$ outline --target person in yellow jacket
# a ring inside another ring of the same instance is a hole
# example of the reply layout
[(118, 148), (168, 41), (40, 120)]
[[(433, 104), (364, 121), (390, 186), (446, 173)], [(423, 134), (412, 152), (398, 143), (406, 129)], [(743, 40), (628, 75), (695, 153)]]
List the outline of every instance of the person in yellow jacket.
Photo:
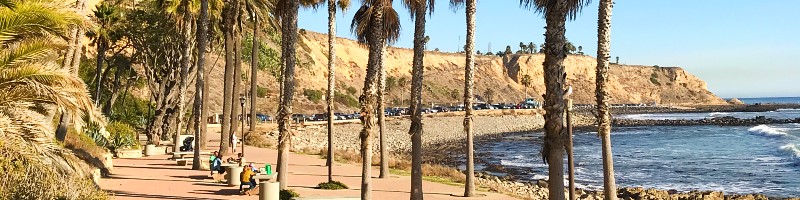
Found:
[(251, 177), (255, 175), (253, 171), (249, 165), (245, 165), (243, 170), (240, 175), (241, 179), (240, 191), (241, 193), (243, 191), (243, 187), (245, 184), (249, 185), (249, 188), (244, 194), (250, 195), (250, 191), (256, 187), (255, 180)]

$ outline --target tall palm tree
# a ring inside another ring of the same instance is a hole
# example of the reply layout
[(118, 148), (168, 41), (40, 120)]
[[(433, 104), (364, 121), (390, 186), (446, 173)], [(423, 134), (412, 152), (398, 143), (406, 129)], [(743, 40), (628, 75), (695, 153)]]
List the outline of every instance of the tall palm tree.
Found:
[(103, 63), (105, 59), (107, 49), (112, 36), (111, 27), (117, 23), (120, 19), (118, 7), (106, 3), (102, 3), (98, 5), (97, 4), (94, 13), (95, 18), (97, 19), (98, 25), (97, 29), (89, 32), (89, 35), (94, 38), (94, 42), (97, 46), (96, 68), (94, 81), (95, 79), (95, 105), (99, 106), (102, 84)]
[(258, 63), (258, 57), (259, 47), (258, 32), (264, 27), (261, 27), (262, 23), (267, 22), (268, 27), (273, 28), (268, 25), (271, 25), (270, 21), (274, 21), (268, 13), (275, 8), (271, 1), (267, 0), (244, 0), (244, 9), (253, 25), (253, 38), (251, 52), (251, 59), (250, 63), (251, 67), (250, 82), (250, 118), (249, 131), (255, 131), (256, 121), (256, 106), (257, 82), (258, 80), (257, 75), (259, 66)]
[(333, 122), (335, 118), (334, 113), (334, 106), (333, 108), (335, 93), (335, 63), (336, 59), (335, 55), (336, 27), (336, 12), (337, 8), (344, 12), (350, 5), (350, 0), (327, 0), (328, 16), (328, 59), (328, 80), (326, 104), (328, 119), (327, 125), (328, 137), (328, 153), (326, 161), (326, 165), (328, 166), (328, 180), (329, 182), (333, 181), (332, 175), (333, 171), (334, 150), (333, 137)]
[(373, 138), (372, 129), (374, 125), (374, 116), (376, 108), (375, 104), (378, 91), (378, 80), (383, 57), (383, 51), (387, 42), (390, 43), (396, 41), (400, 28), (397, 12), (392, 7), (392, 0), (363, 0), (360, 8), (355, 14), (351, 24), (351, 31), (356, 35), (359, 42), (364, 43), (368, 43), (369, 48), (369, 52), (366, 76), (362, 95), (359, 99), (361, 105), (362, 123), (363, 127), (360, 134), (361, 144), (362, 166), (362, 174), (361, 199), (371, 199), (371, 178), (372, 136)]
[(435, 0), (404, 0), (403, 3), (409, 10), (410, 15), (415, 20), (414, 45), (414, 53), (412, 63), (412, 75), (411, 98), (411, 125), (409, 131), (412, 142), (412, 156), (411, 189), (411, 199), (423, 199), (422, 184), (422, 136), (423, 132), (422, 115), (422, 98), (421, 100), (424, 68), (425, 31), (426, 19), (426, 14), (432, 14), (434, 10)]
[[(79, 65), (82, 53), (80, 50), (82, 39), (84, 35), (80, 24), (75, 24), (70, 27), (68, 34), (67, 47), (62, 64), (62, 68), (69, 69), (72, 74), (78, 75), (78, 65)], [(69, 116), (62, 113), (56, 132), (56, 139), (60, 141), (64, 141), (70, 121), (72, 120)], [(85, 0), (76, 0), (74, 7), (77, 12), (82, 12), (85, 8)], [(8, 5), (14, 5), (12, 1), (6, 0)]]
[(160, 5), (168, 15), (175, 18), (179, 27), (182, 37), (181, 45), (180, 76), (178, 83), (178, 101), (176, 106), (177, 114), (178, 114), (176, 126), (177, 131), (173, 138), (173, 153), (178, 151), (179, 138), (184, 122), (184, 113), (186, 93), (188, 87), (189, 69), (191, 68), (192, 48), (193, 33), (192, 26), (194, 24), (195, 18), (200, 8), (201, 4), (200, 0), (158, 0)]
[(299, 0), (282, 0), (277, 5), (278, 16), (281, 22), (282, 36), (282, 58), (283, 70), (282, 91), (278, 117), (279, 138), (278, 145), (278, 179), (281, 189), (286, 189), (288, 178), (288, 165), (289, 147), (291, 140), (291, 133), (289, 132), (290, 118), (292, 111), (292, 103), (294, 92), (294, 79), (296, 60), (297, 24), (297, 18), (299, 6)]
[(521, 6), (531, 9), (544, 15), (546, 23), (545, 42), (545, 48), (544, 75), (546, 92), (545, 101), (545, 134), (544, 143), (542, 150), (543, 161), (548, 164), (549, 184), (549, 196), (551, 200), (560, 199), (564, 199), (563, 163), (565, 147), (564, 143), (565, 132), (563, 121), (565, 102), (563, 97), (564, 95), (566, 74), (563, 63), (567, 54), (567, 41), (565, 37), (566, 28), (565, 23), (567, 19), (575, 19), (582, 8), (588, 4), (588, 0), (520, 0)]
[(616, 189), (613, 165), (613, 158), (611, 148), (611, 115), (609, 109), (609, 96), (607, 88), (610, 53), (610, 29), (613, 4), (613, 0), (600, 0), (598, 15), (598, 44), (597, 57), (596, 80), (596, 93), (598, 120), (598, 133), (602, 141), (602, 154), (604, 178), (604, 192), (606, 200), (616, 200)]
[(205, 53), (207, 42), (207, 29), (209, 22), (209, 0), (200, 0), (200, 5), (199, 18), (197, 22), (197, 30), (195, 38), (197, 45), (197, 56), (195, 88), (194, 106), (192, 112), (194, 128), (194, 135), (195, 139), (194, 154), (192, 166), (192, 170), (201, 170), (200, 162), (201, 140), (205, 140), (203, 136), (205, 131), (202, 121), (205, 120), (207, 113), (204, 106), (205, 103), (203, 98), (205, 93), (205, 62), (206, 60)]
[(237, 18), (239, 9), (239, 0), (226, 0), (223, 7), (221, 29), (223, 33), (225, 53), (225, 61), (223, 93), (223, 113), (221, 129), (220, 149), (219, 152), (223, 155), (227, 155), (229, 150), (231, 126), (231, 119), (236, 116), (232, 116), (233, 102), (233, 91), (234, 77), (236, 49), (235, 47)]
[(473, 118), (472, 120), (473, 112), (472, 104), (473, 102), (474, 72), (475, 65), (473, 51), (474, 53), (474, 43), (476, 0), (450, 0), (451, 8), (457, 9), (464, 5), (466, 6), (466, 30), (467, 34), (465, 51), (466, 57), (465, 75), (464, 94), (464, 98), (465, 116), (463, 124), (467, 137), (466, 145), (467, 149), (466, 156), (466, 179), (464, 196), (469, 197), (474, 196), (475, 187), (474, 184), (474, 147)]

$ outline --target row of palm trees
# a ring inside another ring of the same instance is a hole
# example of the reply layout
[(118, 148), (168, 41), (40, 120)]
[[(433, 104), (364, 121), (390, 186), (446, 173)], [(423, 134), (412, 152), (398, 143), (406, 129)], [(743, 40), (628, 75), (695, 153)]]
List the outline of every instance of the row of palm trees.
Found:
[[(253, 30), (257, 30), (261, 21), (281, 28), (281, 80), (278, 116), (279, 139), (278, 144), (278, 172), (288, 171), (288, 155), (291, 138), (289, 119), (291, 115), (295, 81), (297, 30), (297, 14), (300, 6), (315, 7), (327, 3), (329, 18), (329, 54), (328, 97), (334, 96), (335, 88), (335, 13), (337, 9), (345, 10), (350, 2), (345, 0), (225, 0), (221, 12), (214, 11), (216, 3), (205, 0), (174, 0), (163, 2), (167, 12), (177, 19), (183, 39), (181, 55), (178, 110), (183, 110), (184, 94), (188, 87), (187, 80), (194, 48), (192, 42), (196, 43), (196, 73), (193, 117), (195, 136), (202, 139), (205, 132), (204, 115), (205, 90), (204, 69), (206, 47), (209, 33), (210, 13), (220, 13), (220, 29), (223, 36), (225, 51), (225, 70), (223, 114), (221, 152), (228, 152), (228, 139), (237, 128), (236, 117), (240, 111), (234, 103), (241, 88), (241, 37), (246, 20), (252, 22)], [(542, 151), (543, 159), (549, 166), (551, 199), (563, 199), (563, 156), (566, 137), (563, 121), (565, 103), (563, 98), (566, 80), (563, 63), (567, 53), (564, 24), (567, 19), (574, 19), (583, 7), (588, 4), (588, 0), (520, 0), (522, 6), (542, 13), (547, 23), (544, 67), (546, 88), (545, 141)], [(363, 128), (360, 135), (363, 168), (362, 181), (362, 199), (371, 199), (370, 169), (374, 120), (376, 113), (380, 123), (382, 112), (374, 113), (382, 104), (384, 79), (383, 58), (387, 44), (396, 41), (399, 31), (397, 13), (392, 6), (393, 0), (364, 0), (350, 26), (359, 41), (367, 44), (369, 48), (367, 71), (362, 94), (360, 98)], [(409, 132), (412, 142), (412, 170), (411, 199), (422, 199), (422, 126), (421, 97), (424, 69), (425, 25), (426, 17), (432, 14), (435, 4), (434, 0), (403, 0), (403, 5), (407, 7), (415, 23), (411, 97), (411, 127)], [(604, 86), (607, 79), (610, 17), (612, 4), (610, 0), (601, 0), (598, 24), (598, 71), (597, 90), (600, 118), (600, 134), (603, 139), (603, 156), (605, 165), (607, 198), (613, 198), (614, 185), (610, 147), (607, 93)], [(467, 135), (467, 179), (464, 196), (474, 196), (474, 176), (472, 124), (472, 102), (474, 67), (474, 41), (476, 0), (450, 0), (451, 8), (465, 7), (467, 34), (464, 97), (465, 108), (464, 129)], [(329, 180), (332, 180), (333, 145), (328, 145)], [(286, 188), (289, 173), (279, 173), (278, 179), (282, 188)], [(328, 115), (333, 116), (333, 98), (327, 98)], [(257, 69), (251, 71), (251, 89), (256, 80)], [(385, 145), (381, 145), (381, 160), (386, 162)], [(381, 165), (381, 177), (387, 176), (386, 164)], [(254, 31), (254, 54), (257, 50), (257, 32)], [(331, 142), (332, 123), (328, 122), (329, 142)], [(192, 168), (199, 169), (199, 160), (195, 160)], [(200, 141), (196, 149), (196, 155), (203, 145)], [(252, 68), (258, 66), (253, 55)], [(184, 112), (178, 112), (181, 120)], [(194, 32), (192, 24), (198, 26)], [(386, 141), (381, 136), (381, 144)]]

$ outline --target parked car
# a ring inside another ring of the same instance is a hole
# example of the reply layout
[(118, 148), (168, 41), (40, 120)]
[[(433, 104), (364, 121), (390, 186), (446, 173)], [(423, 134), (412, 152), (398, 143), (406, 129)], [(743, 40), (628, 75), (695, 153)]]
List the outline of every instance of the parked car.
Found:
[(303, 121), (310, 120), (308, 116), (304, 114), (292, 114), (292, 120), (297, 123), (299, 123)]
[(348, 119), (346, 115), (347, 114), (341, 113), (334, 113), (335, 118), (336, 116), (335, 120), (343, 120)]
[(258, 119), (262, 122), (271, 121), (273, 120), (271, 116), (264, 114), (259, 114), (261, 113), (257, 114), (256, 115), (257, 119)]
[(311, 117), (311, 121), (326, 121), (328, 117), (327, 114), (323, 114), (325, 113), (321, 114), (316, 114)]
[(465, 110), (463, 105), (458, 105), (460, 106), (451, 106), (447, 108), (451, 111), (463, 111)]
[(447, 112), (451, 111), (449, 109), (445, 107), (441, 107), (437, 106), (438, 107), (431, 108), (437, 112)]

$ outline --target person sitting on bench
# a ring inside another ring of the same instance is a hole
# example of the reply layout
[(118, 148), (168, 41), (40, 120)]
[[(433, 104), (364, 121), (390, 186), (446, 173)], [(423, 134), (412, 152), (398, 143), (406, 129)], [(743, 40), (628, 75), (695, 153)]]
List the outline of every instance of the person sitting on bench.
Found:
[[(248, 196), (252, 195), (250, 193), (251, 190), (255, 189), (256, 186), (255, 181), (253, 178), (254, 173), (249, 165), (245, 165), (243, 170), (240, 175), (241, 179), (240, 192), (241, 192), (244, 191), (243, 195), (244, 194), (247, 194)], [(246, 184), (250, 186), (249, 187), (247, 191), (243, 190), (243, 186)]]
[(218, 174), (222, 174), (226, 172), (225, 171), (223, 167), (221, 166), (223, 157), (220, 154), (217, 158), (216, 156), (215, 158), (211, 163), (211, 174), (213, 177), (213, 172), (217, 170)]

